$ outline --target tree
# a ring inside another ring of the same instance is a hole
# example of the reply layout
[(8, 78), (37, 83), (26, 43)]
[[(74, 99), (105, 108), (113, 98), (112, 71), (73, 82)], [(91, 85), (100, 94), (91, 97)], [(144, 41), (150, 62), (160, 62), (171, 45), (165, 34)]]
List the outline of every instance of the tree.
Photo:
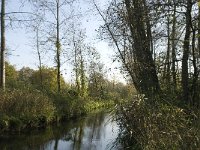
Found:
[(94, 1), (94, 4), (97, 10), (103, 19), (105, 23), (104, 28), (111, 38), (115, 44), (118, 51), (123, 64), (131, 77), (134, 84), (136, 88), (140, 93), (144, 94), (148, 97), (154, 96), (160, 93), (160, 87), (153, 58), (152, 57), (152, 46), (153, 48), (151, 28), (150, 24), (149, 11), (145, 0), (126, 0), (118, 3), (113, 0), (106, 12), (107, 15), (105, 17), (98, 7)]
[(40, 74), (40, 84), (43, 89), (43, 84), (42, 69), (42, 53), (45, 51), (41, 48), (43, 48), (42, 46), (45, 44), (42, 44), (46, 42), (41, 40), (43, 39), (41, 38), (44, 38), (44, 35), (41, 34), (44, 34), (42, 30), (40, 29), (42, 29), (42, 25), (44, 21), (42, 18), (37, 18), (37, 20), (36, 20), (29, 25), (28, 26), (32, 31), (33, 33), (34, 31), (35, 37), (34, 35), (32, 39), (34, 40), (31, 42), (35, 44), (31, 45), (35, 50), (37, 54), (38, 58), (38, 66)]
[[(33, 72), (29, 79), (29, 80), (33, 86), (40, 90), (46, 90), (44, 91), (55, 93), (55, 92), (57, 88), (57, 70), (55, 68), (51, 68), (43, 66), (42, 65), (41, 71), (42, 70), (43, 86), (44, 87), (41, 87), (40, 80), (41, 76), (40, 78), (40, 70), (37, 70)], [(63, 88), (63, 90), (66, 90), (68, 87), (64, 80), (64, 79), (61, 75), (61, 84)]]
[(155, 66), (151, 53), (150, 40), (151, 42), (150, 36), (150, 32), (152, 32), (148, 30), (149, 26), (149, 20), (147, 12), (148, 12), (148, 8), (146, 6), (146, 1), (136, 0), (133, 1), (129, 0), (125, 0), (125, 3), (127, 12), (128, 22), (131, 33), (132, 39), (133, 37), (134, 49), (131, 50), (134, 51), (135, 55), (136, 62), (137, 62), (136, 69), (138, 73), (136, 73), (137, 87), (141, 93), (144, 93), (148, 95), (151, 94), (158, 94), (160, 90), (159, 84), (156, 72)]
[(88, 84), (89, 95), (93, 97), (99, 98), (103, 98), (104, 96), (106, 80), (105, 81), (103, 70), (103, 65), (101, 63), (91, 62), (89, 68), (89, 86)]
[(44, 35), (41, 34), (44, 34), (41, 29), (42, 29), (43, 18), (42, 20), (42, 18), (38, 18), (32, 22), (27, 25), (27, 26), (29, 29), (29, 33), (30, 31), (34, 33), (32, 37), (31, 38), (31, 45), (36, 52), (38, 59), (38, 66), (40, 74), (40, 83), (41, 87), (43, 87), (43, 83), (42, 70), (42, 53), (44, 52), (44, 48), (42, 46), (44, 45), (45, 41), (42, 41), (42, 38), (44, 38)]
[[(198, 27), (198, 31), (197, 29), (198, 34), (196, 35), (198, 35), (197, 40), (198, 38), (197, 44), (198, 42), (197, 47), (197, 54), (200, 56), (200, 35), (199, 37), (200, 33), (200, 0), (198, 3), (198, 20), (196, 21), (198, 21), (197, 25)], [(198, 106), (199, 108), (200, 104), (199, 96), (194, 94), (194, 96), (198, 96), (196, 97), (197, 101), (196, 104), (197, 102), (197, 108)], [(197, 72), (196, 76), (197, 74), (197, 79), (200, 73), (200, 67), (199, 69), (200, 66), (200, 64), (199, 67), (196, 69), (198, 69)], [(200, 57), (197, 59), (197, 60), (198, 65), (200, 62)], [(198, 83), (196, 88), (197, 90), (200, 86), (200, 83), (199, 85)]]
[(165, 82), (169, 91), (170, 88), (171, 81), (170, 76), (170, 65), (171, 67), (170, 62), (170, 47), (171, 49), (170, 40), (170, 13), (169, 13), (170, 11), (168, 7), (167, 25), (167, 34), (168, 38), (167, 43), (167, 51), (165, 64), (164, 75), (163, 74), (164, 78), (164, 84)]
[(30, 78), (33, 74), (35, 71), (32, 69), (28, 67), (24, 67), (20, 69), (19, 72), (19, 80), (24, 82), (26, 85), (30, 84)]
[(61, 68), (60, 59), (61, 44), (60, 41), (60, 14), (59, 16), (60, 8), (60, 0), (56, 0), (56, 22), (57, 20), (56, 27), (56, 56), (57, 60), (56, 58), (57, 64), (57, 81), (58, 91), (59, 93), (61, 89), (61, 85), (60, 72), (60, 66)]
[(188, 76), (189, 78), (188, 73), (188, 63), (190, 47), (190, 42), (191, 26), (191, 16), (192, 4), (192, 0), (187, 0), (187, 5), (186, 12), (185, 16), (186, 14), (186, 28), (184, 41), (183, 50), (182, 67), (182, 93), (184, 102), (188, 104), (189, 102), (189, 93)]
[(105, 81), (103, 73), (103, 64), (99, 61), (101, 60), (100, 55), (97, 50), (93, 47), (89, 46), (87, 50), (88, 55), (87, 53), (88, 58), (87, 62), (88, 66), (87, 72), (88, 76), (88, 92), (89, 96), (98, 98), (102, 98), (103, 97), (104, 81)]
[[(7, 15), (10, 20), (10, 24), (12, 24), (12, 22), (16, 22), (21, 23), (21, 22), (30, 21), (34, 20), (35, 18), (34, 19), (32, 18), (27, 20), (25, 16), (26, 15), (30, 16), (31, 15), (37, 17), (37, 15), (33, 13), (29, 12), (6, 12), (5, 14), (5, 0), (2, 0), (1, 3), (1, 50), (0, 67), (0, 88), (5, 89), (6, 85), (6, 72), (5, 55), (6, 48), (5, 37), (5, 15), (6, 17)], [(14, 14), (23, 14), (23, 19), (22, 19), (15, 17)], [(13, 16), (10, 16), (8, 15), (13, 15)]]
[(14, 88), (12, 87), (16, 88), (17, 87), (18, 77), (18, 72), (13, 65), (12, 65), (7, 62), (5, 62), (6, 72), (5, 71), (6, 81), (6, 87), (10, 88)]
[(2, 0), (1, 3), (1, 62), (0, 66), (1, 64), (0, 71), (1, 71), (0, 73), (1, 77), (0, 84), (0, 88), (5, 89), (5, 0)]
[(198, 72), (197, 61), (198, 53), (196, 47), (196, 29), (197, 31), (196, 27), (197, 29), (196, 25), (195, 25), (191, 27), (192, 29), (192, 53), (191, 51), (192, 55), (192, 62), (194, 71), (193, 72), (193, 76), (191, 88), (191, 105), (193, 106), (197, 106), (199, 105), (198, 96), (198, 81), (197, 83), (199, 74)]
[(172, 81), (173, 87), (173, 92), (175, 92), (177, 88), (176, 73), (176, 45), (175, 40), (176, 42), (175, 38), (176, 40), (176, 4), (174, 0), (173, 4), (174, 8), (173, 7), (173, 12), (172, 27), (172, 34), (171, 36), (172, 42), (171, 46), (172, 44), (172, 80), (173, 82)]
[(77, 92), (81, 97), (83, 97), (87, 96), (87, 87), (86, 70), (86, 65), (85, 67), (86, 62), (86, 58), (89, 48), (85, 42), (85, 40), (84, 42), (86, 36), (84, 31), (83, 30), (75, 29), (74, 23), (73, 25), (73, 30), (72, 32), (73, 36), (72, 40), (73, 50), (73, 57), (74, 57), (73, 61), (73, 65), (75, 73), (75, 84)]
[[(46, 26), (49, 26), (48, 31), (45, 32), (48, 34), (47, 40), (48, 38), (47, 42), (53, 42), (55, 46), (55, 50), (56, 54), (55, 55), (55, 59), (57, 71), (57, 91), (60, 92), (61, 90), (61, 53), (63, 44), (61, 40), (64, 39), (65, 39), (64, 36), (65, 36), (66, 37), (66, 33), (62, 33), (63, 35), (65, 35), (61, 37), (61, 33), (60, 31), (62, 28), (64, 24), (66, 28), (66, 21), (73, 17), (71, 16), (67, 16), (63, 11), (61, 14), (61, 9), (68, 4), (74, 3), (72, 2), (75, 0), (61, 0), (63, 1), (57, 0), (50, 0), (52, 1), (45, 0), (37, 1), (32, 0), (33, 5), (37, 8), (41, 8), (37, 10), (39, 10), (44, 12), (44, 14), (46, 14), (45, 22)], [(48, 15), (52, 16), (50, 19)], [(48, 12), (47, 14), (45, 13)]]
[(81, 83), (80, 93), (82, 97), (86, 97), (87, 95), (87, 83), (86, 79), (85, 70), (84, 61), (82, 52), (81, 50), (81, 54), (80, 67), (80, 77), (81, 81), (80, 79)]
[(35, 27), (36, 33), (36, 46), (38, 57), (39, 65), (40, 79), (40, 83), (42, 88), (43, 88), (43, 84), (42, 69), (42, 65), (41, 54), (39, 40), (39, 27), (37, 27), (39, 26)]

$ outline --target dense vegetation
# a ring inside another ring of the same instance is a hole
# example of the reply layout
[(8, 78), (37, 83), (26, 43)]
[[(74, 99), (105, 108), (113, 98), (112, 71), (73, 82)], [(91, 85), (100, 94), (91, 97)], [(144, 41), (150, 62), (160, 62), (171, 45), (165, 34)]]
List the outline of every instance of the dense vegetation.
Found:
[(56, 70), (52, 68), (44, 67), (42, 69), (42, 75), (43, 81), (41, 86), (39, 75), (39, 70), (35, 70), (25, 67), (17, 71), (14, 66), (13, 66), (6, 62), (6, 90), (0, 90), (0, 131), (20, 131), (24, 129), (35, 128), (42, 128), (51, 123), (66, 119), (77, 117), (88, 113), (95, 109), (103, 108), (107, 108), (113, 105), (122, 99), (128, 98), (126, 96), (131, 96), (132, 86), (124, 85), (120, 83), (114, 83), (103, 78), (101, 78), (102, 87), (97, 88), (91, 88), (95, 85), (89, 85), (90, 88), (86, 89), (87, 96), (81, 96), (75, 86), (74, 84), (70, 85), (64, 81), (62, 76), (61, 83), (62, 90), (58, 93), (56, 89)]
[(134, 98), (126, 105), (121, 106), (119, 109), (118, 117), (122, 132), (119, 141), (125, 145), (123, 149), (133, 149), (133, 147), (141, 149), (200, 149), (199, 114), (200, 84), (199, 80), (200, 64), (199, 66), (200, 58), (200, 7), (199, 2), (191, 0), (181, 1), (183, 0), (172, 0), (164, 1), (160, 0), (156, 1), (152, 0), (126, 0), (120, 1), (112, 0), (106, 12), (102, 12), (96, 4), (95, 5), (99, 13), (102, 17), (105, 23), (101, 28), (101, 32), (104, 37), (115, 45), (119, 53), (120, 58), (135, 87), (139, 93), (139, 96)]
[[(99, 29), (99, 37), (108, 42), (117, 50), (118, 54), (114, 60), (121, 61), (122, 66), (122, 70), (127, 76), (129, 84), (125, 85), (111, 81), (105, 78), (105, 71), (99, 54), (94, 47), (85, 41), (85, 32), (80, 28), (80, 24), (75, 21), (81, 19), (73, 12), (67, 12), (68, 16), (62, 16), (61, 10), (66, 10), (73, 5), (75, 1), (59, 0), (45, 1), (47, 0), (36, 1), (32, 0), (26, 1), (33, 10), (35, 18), (26, 16), (23, 18), (32, 20), (29, 24), (23, 23), (28, 29), (36, 33), (35, 42), (35, 47), (37, 50), (39, 65), (38, 70), (33, 70), (29, 68), (23, 68), (17, 72), (12, 66), (5, 62), (5, 0), (2, 0), (1, 9), (1, 85), (2, 90), (1, 99), (1, 128), (6, 129), (15, 126), (19, 129), (24, 123), (27, 127), (31, 121), (39, 125), (43, 122), (47, 123), (53, 120), (59, 120), (62, 118), (76, 116), (89, 111), (94, 108), (112, 103), (109, 100), (131, 99), (128, 103), (119, 106), (117, 117), (121, 130), (119, 141), (124, 147), (124, 149), (133, 149), (133, 147), (140, 149), (200, 149), (200, 125), (199, 113), (200, 99), (200, 80), (199, 80), (200, 68), (200, 2), (193, 0), (114, 0), (109, 1), (109, 6), (103, 11), (95, 0), (90, 0), (93, 6), (101, 17), (104, 23)], [(66, 50), (70, 49), (70, 58), (74, 74), (74, 83), (71, 85), (65, 83), (61, 71), (62, 64), (66, 58)], [(53, 49), (54, 53), (49, 54), (54, 57), (55, 68), (50, 68), (42, 65), (43, 61), (41, 57), (46, 49)], [(134, 91), (131, 85), (137, 90), (139, 96), (133, 97)], [(37, 104), (46, 104), (38, 107)], [(30, 108), (31, 114), (26, 110)], [(52, 14), (54, 18), (49, 19)]]
[(141, 96), (136, 96), (133, 102), (132, 100), (127, 104), (120, 107), (118, 112), (117, 118), (121, 127), (121, 130), (118, 141), (120, 143), (124, 146), (124, 149), (145, 149), (149, 150), (160, 149), (198, 149), (200, 146), (199, 135), (200, 137), (199, 128), (199, 121), (200, 123), (199, 116), (199, 110), (188, 111), (188, 110), (172, 105), (173, 103), (164, 102), (163, 99), (155, 99), (150, 101)]

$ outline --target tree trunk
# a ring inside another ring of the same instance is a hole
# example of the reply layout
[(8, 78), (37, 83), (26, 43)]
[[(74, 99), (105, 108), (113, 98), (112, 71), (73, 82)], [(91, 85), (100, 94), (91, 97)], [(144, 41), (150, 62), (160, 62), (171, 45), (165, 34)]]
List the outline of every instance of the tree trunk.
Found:
[(1, 7), (1, 66), (0, 70), (1, 68), (1, 74), (0, 72), (1, 77), (0, 84), (0, 89), (1, 87), (4, 91), (5, 87), (5, 0), (2, 0)]
[(74, 55), (74, 61), (75, 75), (75, 81), (76, 89), (79, 96), (80, 92), (80, 88), (79, 75), (79, 71), (80, 73), (78, 66), (78, 49), (77, 42), (75, 40), (75, 28), (74, 30), (73, 41)]
[(192, 62), (194, 70), (192, 85), (191, 90), (192, 94), (191, 92), (191, 99), (192, 97), (191, 102), (191, 104), (194, 106), (198, 106), (197, 95), (197, 87), (198, 83), (197, 85), (198, 77), (198, 72), (197, 61), (196, 56), (197, 54), (195, 50), (195, 45), (196, 31), (194, 30), (197, 30), (193, 28), (193, 32), (191, 33), (193, 33), (192, 38), (192, 54), (193, 58)]
[[(168, 90), (172, 89), (170, 87), (171, 83), (170, 70), (170, 52), (171, 48), (170, 41), (170, 19), (168, 15), (167, 22), (167, 34), (168, 38), (167, 45), (167, 52), (165, 65), (164, 78), (165, 82), (163, 83), (165, 83), (167, 87), (167, 91)], [(169, 9), (168, 12), (169, 14)]]
[(37, 26), (36, 29), (36, 37), (37, 41), (36, 39), (37, 45), (37, 51), (39, 63), (39, 67), (40, 77), (40, 81), (41, 87), (43, 90), (43, 82), (42, 69), (42, 65), (41, 56), (39, 44), (39, 30)]
[(84, 68), (84, 62), (82, 54), (82, 49), (80, 52), (81, 57), (80, 55), (81, 59), (80, 60), (80, 73), (81, 87), (81, 96), (84, 97), (87, 95), (87, 91), (85, 90), (87, 90), (86, 85), (86, 80)]
[(136, 88), (140, 91), (139, 92), (144, 94), (148, 96), (149, 97), (156, 95), (160, 92), (160, 88), (158, 78), (156, 73), (156, 69), (151, 53), (150, 43), (151, 39), (147, 39), (151, 36), (148, 36), (148, 32), (150, 32), (146, 30), (146, 27), (150, 24), (147, 24), (147, 20), (145, 16), (147, 16), (143, 13), (147, 11), (145, 9), (146, 4), (144, 3), (147, 1), (135, 0), (125, 0), (125, 3), (127, 11), (128, 18), (128, 22), (133, 40), (133, 44), (134, 48), (133, 50), (135, 54), (136, 63), (135, 67), (137, 71), (135, 74), (137, 79), (136, 79), (138, 83)]
[(183, 50), (182, 67), (182, 93), (183, 99), (186, 104), (189, 104), (189, 93), (188, 76), (188, 62), (189, 54), (190, 42), (190, 38), (191, 30), (190, 32), (191, 26), (191, 16), (192, 2), (191, 0), (187, 0), (187, 4), (186, 17), (186, 30), (185, 34)]
[[(198, 6), (198, 48), (197, 51), (198, 51), (198, 56), (200, 56), (200, 36), (199, 35), (200, 35), (200, 1)], [(200, 106), (200, 98), (198, 98), (199, 99), (197, 103), (197, 107), (199, 107)], [(199, 64), (200, 63), (200, 58), (199, 59), (197, 59), (197, 62)], [(197, 84), (197, 88), (199, 88), (200, 87), (200, 84), (199, 83)], [(198, 75), (200, 70), (198, 70)], [(199, 69), (199, 68), (198, 68)]]
[(200, 35), (199, 37), (200, 33), (200, 1), (196, 2), (198, 3), (198, 52), (200, 55)]
[(60, 65), (61, 67), (60, 62), (60, 51), (61, 47), (60, 40), (59, 34), (60, 36), (60, 31), (58, 30), (60, 30), (59, 15), (59, 6), (60, 8), (59, 3), (60, 5), (59, 0), (57, 0), (56, 5), (57, 3), (57, 19), (56, 17), (57, 21), (57, 32), (56, 47), (56, 53), (57, 61), (56, 59), (57, 63), (57, 87), (58, 93), (59, 93), (61, 89), (60, 74)]
[(172, 30), (172, 80), (173, 88), (173, 92), (175, 92), (177, 88), (176, 73), (176, 46), (175, 42), (176, 34), (176, 4), (174, 3), (173, 19)]

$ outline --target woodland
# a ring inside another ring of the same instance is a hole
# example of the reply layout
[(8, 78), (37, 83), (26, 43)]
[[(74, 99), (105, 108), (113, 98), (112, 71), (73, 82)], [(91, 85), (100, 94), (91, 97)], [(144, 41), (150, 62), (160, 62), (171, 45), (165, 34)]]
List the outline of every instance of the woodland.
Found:
[[(52, 122), (89, 113), (91, 110), (104, 107), (113, 109), (115, 104), (116, 118), (120, 127), (120, 131), (117, 143), (123, 145), (123, 149), (145, 149), (149, 150), (160, 149), (200, 149), (200, 113), (199, 109), (200, 105), (200, 20), (200, 2), (196, 0), (110, 0), (108, 4), (102, 8), (97, 1), (91, 0), (92, 10), (101, 17), (103, 23), (98, 30), (98, 38), (109, 43), (109, 44), (117, 53), (115, 59), (121, 63), (121, 71), (126, 77), (127, 83), (124, 84), (114, 80), (110, 80), (106, 78), (106, 74), (107, 70), (105, 69), (98, 51), (84, 40), (85, 36), (84, 31), (79, 28), (81, 27), (69, 19), (77, 17), (77, 21), (82, 14), (77, 15), (67, 11), (65, 14), (61, 11), (71, 7), (74, 3), (79, 3), (75, 0), (23, 0), (24, 8), (26, 3), (33, 8), (34, 12), (5, 12), (7, 4), (5, 0), (1, 0), (1, 75), (0, 85), (1, 89), (0, 100), (0, 129), (2, 132), (7, 131), (13, 131), (44, 126)], [(6, 61), (6, 34), (5, 25), (8, 20), (12, 21), (14, 20), (26, 28), (35, 33), (35, 47), (39, 64), (37, 71), (25, 66), (17, 71), (14, 66)], [(74, 83), (70, 84), (65, 81), (61, 72), (61, 68), (65, 54), (69, 48), (72, 55), (71, 63), (73, 64), (74, 77)], [(55, 67), (50, 67), (43, 65), (42, 57), (48, 46), (54, 53), (50, 53), (54, 58)], [(23, 19), (17, 17), (20, 13)], [(65, 31), (65, 26), (71, 29)], [(49, 20), (49, 15), (54, 16)]]

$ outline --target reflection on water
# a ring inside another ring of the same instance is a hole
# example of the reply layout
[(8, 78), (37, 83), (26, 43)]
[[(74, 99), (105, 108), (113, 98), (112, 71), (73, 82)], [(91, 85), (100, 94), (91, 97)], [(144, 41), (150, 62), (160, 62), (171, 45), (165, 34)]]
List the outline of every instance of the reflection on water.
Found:
[[(26, 134), (14, 136), (7, 136), (5, 135), (0, 137), (0, 149), (3, 150), (101, 150), (112, 149), (113, 143), (117, 137), (118, 133), (118, 128), (116, 122), (112, 121), (112, 116), (104, 112), (100, 112), (75, 121), (69, 121), (52, 127), (48, 127), (47, 129), (40, 131), (36, 131)], [(119, 148), (113, 148), (114, 150)]]

